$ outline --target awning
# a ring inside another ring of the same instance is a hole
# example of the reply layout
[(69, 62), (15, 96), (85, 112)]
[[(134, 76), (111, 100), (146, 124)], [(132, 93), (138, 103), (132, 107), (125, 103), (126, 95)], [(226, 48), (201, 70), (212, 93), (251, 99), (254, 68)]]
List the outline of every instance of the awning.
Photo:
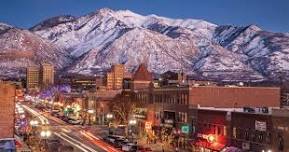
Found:
[(232, 146), (224, 148), (221, 152), (241, 152), (242, 150), (236, 147), (233, 147)]
[(206, 148), (211, 150), (220, 151), (225, 148), (226, 145), (216, 142), (212, 143), (210, 143), (205, 139), (204, 139), (198, 138), (200, 139), (195, 139), (197, 140), (193, 141), (193, 144), (194, 146)]

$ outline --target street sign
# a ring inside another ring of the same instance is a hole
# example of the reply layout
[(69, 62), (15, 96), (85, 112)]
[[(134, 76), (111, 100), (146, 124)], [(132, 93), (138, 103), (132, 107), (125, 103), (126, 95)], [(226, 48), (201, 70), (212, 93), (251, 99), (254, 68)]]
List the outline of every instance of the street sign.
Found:
[(189, 133), (189, 126), (187, 125), (183, 125), (181, 128), (181, 132), (187, 134)]
[(255, 124), (255, 130), (262, 131), (266, 131), (267, 129), (266, 130), (267, 126), (266, 128), (266, 122), (261, 121), (257, 121), (256, 119)]

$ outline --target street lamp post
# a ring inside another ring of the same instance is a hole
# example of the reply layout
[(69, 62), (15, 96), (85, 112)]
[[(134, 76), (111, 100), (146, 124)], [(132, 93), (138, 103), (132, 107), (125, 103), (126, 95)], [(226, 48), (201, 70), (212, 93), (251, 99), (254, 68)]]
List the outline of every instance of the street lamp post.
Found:
[(47, 146), (47, 140), (51, 135), (52, 134), (50, 130), (42, 130), (40, 133), (41, 138), (45, 141), (44, 142), (45, 146)]
[(87, 111), (89, 115), (88, 117), (89, 121), (90, 122), (88, 122), (90, 126), (91, 124), (91, 115), (95, 113), (95, 111), (91, 109)]
[(136, 119), (133, 119), (129, 120), (128, 124), (129, 126), (128, 127), (132, 128), (130, 129), (131, 131), (131, 136), (133, 141), (134, 141), (133, 134), (133, 127), (137, 124), (137, 120)]
[(106, 115), (106, 117), (108, 121), (108, 126), (109, 128), (108, 127), (109, 131), (109, 136), (111, 133), (111, 121), (113, 117), (113, 114), (110, 114), (110, 113)]

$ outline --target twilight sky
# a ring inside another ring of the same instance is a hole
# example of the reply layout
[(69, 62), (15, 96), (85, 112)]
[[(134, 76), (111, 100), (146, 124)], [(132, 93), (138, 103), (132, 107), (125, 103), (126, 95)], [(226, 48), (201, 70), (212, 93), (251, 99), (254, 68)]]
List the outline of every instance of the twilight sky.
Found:
[(60, 15), (68, 15), (80, 16), (104, 7), (110, 8), (115, 10), (122, 9), (128, 9), (134, 12), (144, 15), (153, 14), (173, 18), (185, 18), (202, 19), (217, 24), (229, 24), (243, 26), (250, 24), (255, 24), (266, 30), (277, 32), (289, 32), (289, 0), (0, 0), (0, 22), (2, 22), (24, 28), (28, 28), (47, 18)]

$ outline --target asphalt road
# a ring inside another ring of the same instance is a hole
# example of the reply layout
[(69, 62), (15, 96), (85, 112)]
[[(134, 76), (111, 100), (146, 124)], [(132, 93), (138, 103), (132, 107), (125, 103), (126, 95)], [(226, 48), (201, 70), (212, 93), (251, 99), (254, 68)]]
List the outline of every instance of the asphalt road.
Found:
[[(47, 141), (50, 151), (56, 152), (55, 150), (58, 144), (59, 145), (69, 145), (73, 147), (74, 152), (120, 152), (120, 150), (115, 149), (115, 148), (108, 144), (104, 142), (101, 138), (94, 135), (81, 126), (71, 125), (55, 117), (54, 117), (47, 113), (44, 113), (36, 109), (29, 105), (23, 105), (23, 108), (31, 114), (38, 118), (41, 123), (43, 128), (48, 129), (52, 132), (52, 135)], [(57, 139), (59, 140), (54, 140), (55, 142), (59, 141), (62, 143), (57, 143), (53, 142), (53, 139)]]

